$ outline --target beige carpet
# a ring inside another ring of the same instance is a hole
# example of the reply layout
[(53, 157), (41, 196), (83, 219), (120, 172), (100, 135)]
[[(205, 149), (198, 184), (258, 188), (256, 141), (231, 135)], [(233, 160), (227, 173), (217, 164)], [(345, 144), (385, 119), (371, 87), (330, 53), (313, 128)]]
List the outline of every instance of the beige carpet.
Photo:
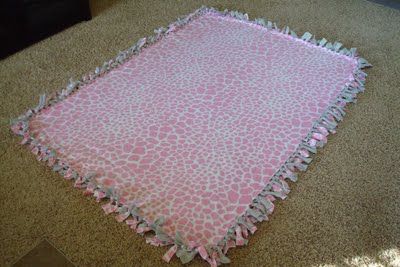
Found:
[[(142, 237), (132, 232), (126, 225), (119, 223), (111, 216), (106, 216), (94, 199), (83, 196), (82, 192), (72, 187), (71, 182), (64, 180), (35, 159), (34, 155), (18, 144), (19, 140), (9, 132), (8, 120), (36, 104), (40, 93), (50, 93), (65, 85), (69, 77), (78, 77), (109, 59), (141, 37), (151, 34), (154, 28), (166, 25), (180, 15), (184, 15), (204, 4), (222, 9), (235, 9), (249, 13), (250, 17), (265, 17), (277, 22), (281, 26), (288, 25), (299, 33), (307, 31), (328, 39), (341, 41), (346, 47), (357, 47), (359, 51), (375, 68), (369, 69), (365, 94), (360, 94), (358, 103), (350, 107), (344, 122), (340, 124), (337, 135), (330, 137), (328, 144), (318, 155), (307, 172), (300, 176), (299, 182), (294, 185), (288, 199), (278, 204), (270, 222), (262, 223), (247, 247), (229, 250), (232, 266), (286, 266), (347, 265), (373, 262), (389, 266), (400, 266), (400, 70), (400, 11), (365, 1), (289, 1), (186, 1), (108, 1), (98, 0), (92, 2), (93, 20), (79, 24), (0, 62), (0, 213), (0, 266), (10, 265), (46, 237), (77, 266), (153, 266), (165, 264), (160, 258), (167, 249), (147, 245)], [(177, 266), (181, 263), (175, 257), (170, 266)], [(193, 266), (203, 265), (203, 261), (195, 260)]]

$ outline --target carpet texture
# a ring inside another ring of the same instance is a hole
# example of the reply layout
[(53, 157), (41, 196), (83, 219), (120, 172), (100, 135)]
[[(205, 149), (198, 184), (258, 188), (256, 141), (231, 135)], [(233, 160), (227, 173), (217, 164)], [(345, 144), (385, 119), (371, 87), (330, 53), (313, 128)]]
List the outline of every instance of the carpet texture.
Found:
[[(336, 135), (330, 137), (328, 144), (317, 156), (307, 172), (301, 175), (298, 183), (293, 186), (289, 199), (278, 203), (272, 221), (260, 224), (257, 234), (250, 238), (249, 246), (228, 252), (234, 266), (249, 265), (275, 266), (280, 265), (299, 265), (303, 266), (333, 264), (341, 265), (372, 261), (388, 265), (398, 263), (400, 236), (399, 169), (396, 165), (399, 159), (399, 123), (396, 115), (399, 111), (399, 94), (396, 88), (399, 84), (399, 31), (400, 15), (397, 11), (366, 2), (320, 2), (312, 4), (300, 1), (291, 4), (279, 2), (233, 4), (209, 1), (201, 3), (222, 9), (235, 9), (249, 13), (251, 17), (264, 17), (277, 22), (280, 26), (288, 25), (298, 32), (310, 31), (318, 36), (340, 41), (347, 47), (357, 47), (361, 55), (365, 56), (374, 67), (368, 71), (367, 91), (359, 96), (359, 104), (350, 106), (346, 120), (340, 124)], [(10, 264), (31, 249), (44, 236), (62, 250), (75, 265), (138, 265), (151, 266), (164, 264), (160, 259), (165, 249), (144, 245), (142, 237), (132, 234), (128, 227), (103, 214), (94, 200), (84, 197), (80, 191), (72, 188), (69, 182), (62, 180), (43, 165), (37, 163), (35, 157), (20, 146), (9, 130), (8, 119), (16, 116), (37, 101), (36, 96), (41, 93), (51, 93), (54, 88), (65, 86), (65, 81), (70, 77), (77, 77), (114, 56), (117, 51), (127, 48), (133, 41), (150, 34), (152, 30), (198, 7), (200, 3), (194, 2), (187, 3), (129, 2), (97, 2), (92, 4), (94, 20), (82, 23), (21, 52), (1, 62), (0, 69), (2, 103), (0, 107), (1, 125), (0, 157), (1, 177), (1, 264)], [(181, 264), (176, 260), (172, 260), (171, 266)], [(192, 265), (202, 265), (197, 259)]]

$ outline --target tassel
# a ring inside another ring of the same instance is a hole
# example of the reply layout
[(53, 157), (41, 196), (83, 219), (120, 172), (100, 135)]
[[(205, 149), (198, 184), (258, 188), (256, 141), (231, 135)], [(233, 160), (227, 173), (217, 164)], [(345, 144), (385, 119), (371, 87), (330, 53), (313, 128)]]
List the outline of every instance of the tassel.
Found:
[(155, 236), (151, 237), (146, 237), (146, 243), (150, 244), (154, 246), (162, 246), (163, 244), (164, 243)]
[(317, 131), (314, 131), (311, 136), (315, 141), (316, 139), (316, 146), (319, 147), (323, 147), (323, 145), (327, 143), (327, 135), (325, 135)]
[(339, 50), (342, 45), (343, 44), (339, 42), (335, 42), (333, 45), (333, 47), (334, 51), (338, 52)]
[(58, 172), (62, 170), (63, 168), (63, 167), (60, 163), (56, 164), (58, 163), (54, 164), (53, 169), (51, 169), (55, 172)]
[[(306, 158), (309, 158), (310, 156), (309, 150), (308, 152), (306, 149), (302, 148), (303, 149), (298, 149), (300, 155)], [(299, 148), (301, 148), (300, 146)]]
[(347, 48), (343, 48), (338, 52), (341, 54), (345, 55), (349, 55), (349, 50)]
[(105, 192), (104, 192), (100, 190), (96, 190), (94, 194), (95, 198), (96, 196), (96, 201), (99, 202), (100, 202), (100, 200), (106, 197), (106, 196)]
[(244, 224), (250, 232), (252, 234), (254, 234), (257, 229), (257, 227), (251, 222), (250, 218), (247, 217), (243, 220), (245, 220), (244, 223)]
[(236, 244), (237, 246), (241, 246), (245, 245), (245, 240), (242, 235), (241, 227), (240, 226), (236, 226), (235, 230), (236, 236)]
[(27, 133), (26, 133), (22, 136), (24, 136), (22, 141), (20, 143), (23, 145), (28, 144), (31, 138), (29, 134)]
[(336, 120), (337, 121), (342, 121), (343, 118), (341, 114), (340, 113), (336, 113), (335, 111), (331, 109), (332, 110), (328, 110), (328, 114), (331, 114)]
[(50, 157), (47, 164), (49, 167), (53, 167), (54, 166), (56, 162), (56, 158), (55, 157), (51, 157), (51, 159)]
[(230, 239), (230, 240), (227, 241), (224, 247), (224, 254), (226, 254), (229, 249), (232, 248), (236, 247), (236, 245), (235, 241)]
[(118, 222), (122, 222), (130, 216), (130, 212), (128, 211), (121, 213), (115, 217)]
[[(290, 191), (289, 185), (287, 183), (282, 176), (281, 176), (279, 180), (282, 185), (283, 190), (285, 194), (289, 193)], [(273, 204), (271, 201), (271, 205), (273, 206)]]
[(252, 235), (257, 229), (257, 227), (247, 218), (249, 217), (244, 217), (242, 216), (238, 218), (237, 223), (240, 225), (242, 225), (248, 229), (246, 230), (249, 230)]
[(139, 224), (136, 230), (136, 232), (140, 234), (145, 233), (153, 229), (149, 228), (151, 227), (145, 226), (146, 224), (144, 223), (140, 223), (142, 224)]
[(278, 192), (283, 192), (283, 190), (280, 184), (279, 184), (272, 182), (271, 185), (273, 191)]
[(285, 34), (289, 34), (290, 30), (288, 26), (285, 26), (283, 30), (284, 35)]
[(158, 218), (150, 225), (154, 230), (161, 226), (165, 223), (165, 217), (162, 216)]
[(262, 204), (264, 206), (265, 210), (269, 212), (269, 213), (273, 213), (272, 212), (274, 208), (274, 204), (269, 200), (263, 197), (259, 197), (261, 196), (257, 197), (257, 199), (258, 203)]
[(44, 108), (46, 101), (46, 95), (44, 94), (43, 93), (40, 97), (38, 106), (34, 108), (35, 113), (39, 112), (42, 108)]
[(314, 154), (317, 152), (315, 147), (310, 145), (309, 143), (303, 141), (300, 146), (300, 147), (305, 149), (310, 152)]
[(231, 262), (229, 258), (225, 256), (220, 247), (217, 247), (216, 250), (217, 250), (219, 262), (223, 264), (229, 264)]
[(174, 31), (176, 29), (175, 25), (171, 24), (168, 26), (167, 32), (166, 30), (166, 34), (170, 34), (169, 33)]
[(179, 257), (182, 263), (185, 264), (191, 261), (197, 253), (197, 251), (196, 250), (188, 251), (184, 249), (181, 249), (176, 252), (177, 257)]
[(69, 180), (70, 179), (72, 178), (73, 173), (72, 168), (68, 168), (64, 175), (64, 178)]
[(287, 171), (283, 173), (284, 178), (289, 178), (292, 182), (296, 182), (298, 179), (298, 178), (297, 174), (292, 172), (293, 171), (287, 170), (285, 170)]
[(297, 156), (298, 160), (299, 158), (301, 162), (305, 162), (306, 164), (310, 164), (312, 162), (312, 158), (306, 157), (304, 156), (300, 153), (298, 153)]
[(128, 219), (125, 221), (127, 225), (129, 225), (131, 229), (136, 230), (136, 228), (139, 222), (138, 222), (136, 218), (132, 219)]
[(117, 205), (113, 205), (110, 201), (110, 203), (108, 203), (102, 206), (102, 208), (107, 215), (111, 213), (116, 212), (116, 211), (118, 208), (118, 206)]
[[(39, 149), (36, 145), (31, 151), (33, 154), (38, 155), (39, 153)], [(54, 167), (53, 170), (54, 172)]]
[[(245, 212), (249, 215), (247, 216), (252, 216), (254, 218), (258, 221), (260, 222), (264, 220), (266, 216), (259, 211), (260, 210), (253, 209), (249, 209)], [(278, 192), (273, 192), (276, 193)], [(270, 193), (272, 193), (271, 191)]]
[(321, 126), (317, 126), (316, 129), (317, 130), (324, 136), (325, 136), (325, 137), (329, 135), (329, 132), (325, 127)]
[(215, 258), (213, 256), (211, 259), (210, 257), (207, 261), (210, 265), (210, 267), (217, 267), (218, 265)]
[(162, 231), (161, 227), (158, 227), (155, 232), (158, 239), (160, 239), (162, 242), (167, 243), (172, 243), (172, 239), (165, 233)]
[(84, 193), (85, 195), (89, 195), (93, 194), (96, 187), (96, 185), (92, 183), (89, 183), (86, 188), (86, 189)]
[(311, 39), (312, 35), (311, 33), (307, 32), (305, 32), (301, 38), (301, 39), (305, 41), (309, 41)]
[(343, 108), (343, 107), (336, 105), (334, 105), (333, 108), (335, 108), (342, 116), (342, 117), (346, 114)]
[(325, 38), (323, 38), (318, 42), (319, 46), (324, 47), (326, 45), (327, 41)]
[(162, 258), (162, 259), (168, 263), (169, 263), (171, 259), (175, 254), (176, 253), (178, 248), (177, 245), (173, 245), (164, 255)]
[(207, 251), (204, 246), (199, 246), (197, 249), (198, 252), (201, 257), (205, 260), (209, 259), (208, 258), (208, 254)]
[(326, 118), (322, 118), (322, 123), (326, 124), (324, 125), (329, 131), (333, 130), (337, 127), (337, 123), (332, 121), (328, 120), (328, 118), (324, 117)]
[(255, 19), (255, 22), (260, 25), (265, 26), (266, 26), (265, 20), (262, 18), (259, 18)]
[(293, 169), (296, 168), (301, 171), (305, 171), (306, 170), (308, 166), (304, 164), (297, 162), (292, 162), (294, 163), (289, 163), (286, 165), (290, 166), (288, 167)]
[(310, 41), (312, 44), (317, 45), (317, 41), (314, 36)]
[(358, 68), (362, 68), (371, 67), (372, 65), (368, 63), (368, 61), (363, 58), (358, 58)]

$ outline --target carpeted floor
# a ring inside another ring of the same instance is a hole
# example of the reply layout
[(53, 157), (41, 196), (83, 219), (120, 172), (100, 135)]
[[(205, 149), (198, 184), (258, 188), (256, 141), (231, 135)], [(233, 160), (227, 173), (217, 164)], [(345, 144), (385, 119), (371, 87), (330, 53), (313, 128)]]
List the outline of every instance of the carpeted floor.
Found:
[[(359, 53), (375, 66), (369, 70), (365, 94), (360, 94), (358, 103), (351, 106), (336, 135), (330, 137), (328, 144), (318, 155), (309, 169), (292, 188), (288, 200), (279, 202), (270, 222), (262, 223), (247, 247), (230, 250), (228, 255), (234, 266), (278, 266), (357, 265), (370, 262), (400, 266), (400, 120), (400, 11), (365, 1), (274, 1), (158, 1), (114, 1), (92, 0), (93, 20), (79, 24), (20, 52), (0, 62), (0, 213), (0, 266), (10, 265), (34, 247), (45, 237), (78, 266), (153, 266), (165, 264), (160, 258), (167, 249), (154, 247), (145, 243), (144, 239), (110, 216), (106, 216), (93, 198), (86, 197), (65, 180), (37, 161), (33, 154), (19, 144), (19, 139), (10, 134), (8, 121), (37, 103), (39, 94), (52, 92), (65, 85), (69, 77), (77, 77), (101, 64), (142, 37), (151, 34), (154, 28), (166, 25), (177, 17), (186, 14), (204, 4), (222, 9), (235, 9), (249, 13), (250, 17), (264, 17), (277, 22), (281, 26), (288, 25), (299, 33), (307, 31), (328, 39), (341, 41), (346, 47), (358, 47)], [(175, 258), (169, 266), (177, 266), (181, 263)], [(193, 266), (205, 265), (201, 260), (195, 260)]]

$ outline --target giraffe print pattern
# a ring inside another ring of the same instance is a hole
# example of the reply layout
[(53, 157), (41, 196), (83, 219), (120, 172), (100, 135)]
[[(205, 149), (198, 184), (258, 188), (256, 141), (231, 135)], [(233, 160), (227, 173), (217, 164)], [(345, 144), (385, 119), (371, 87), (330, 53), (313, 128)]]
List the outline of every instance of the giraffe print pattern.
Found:
[(43, 144), (54, 149), (59, 157), (82, 175), (95, 172), (96, 182), (104, 187), (113, 187), (125, 203), (133, 203), (140, 207), (140, 215), (150, 222), (162, 216), (166, 219), (162, 229), (171, 237), (179, 231), (186, 242), (194, 242), (198, 245), (214, 245), (223, 238), (238, 216), (242, 215), (251, 203), (311, 129), (312, 125), (352, 78), (353, 71), (358, 67), (356, 60), (266, 28), (213, 13), (206, 13), (147, 48), (123, 64), (76, 91), (63, 101), (43, 110), (30, 120), (30, 132)]

